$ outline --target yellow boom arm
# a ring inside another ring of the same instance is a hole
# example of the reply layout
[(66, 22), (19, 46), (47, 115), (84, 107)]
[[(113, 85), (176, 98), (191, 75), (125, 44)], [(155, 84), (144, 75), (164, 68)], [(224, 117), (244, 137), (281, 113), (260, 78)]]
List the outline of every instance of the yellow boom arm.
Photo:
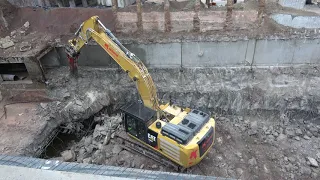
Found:
[(112, 32), (103, 25), (100, 21), (98, 16), (94, 16), (89, 19), (83, 22), (80, 27), (75, 34), (76, 35), (75, 39), (69, 40), (69, 46), (66, 47), (66, 51), (70, 62), (71, 68), (74, 69), (76, 65), (77, 58), (82, 47), (87, 44), (90, 39), (94, 40), (115, 60), (128, 75), (132, 80), (136, 82), (137, 88), (143, 102), (145, 106), (157, 111), (160, 111), (157, 95), (156, 89), (153, 81), (148, 71), (140, 59), (124, 47), (112, 33)]

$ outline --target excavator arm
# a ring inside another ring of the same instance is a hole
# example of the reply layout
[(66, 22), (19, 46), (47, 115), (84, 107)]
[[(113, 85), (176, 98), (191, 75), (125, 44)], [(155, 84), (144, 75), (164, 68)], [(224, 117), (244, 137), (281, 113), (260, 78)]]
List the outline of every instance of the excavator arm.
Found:
[(138, 91), (145, 106), (150, 108), (159, 112), (160, 110), (156, 89), (153, 81), (147, 69), (139, 58), (137, 57), (122, 45), (117, 38), (113, 35), (111, 31), (104, 26), (100, 21), (98, 16), (94, 16), (89, 19), (83, 22), (75, 34), (76, 38), (69, 40), (69, 44), (66, 48), (66, 52), (69, 60), (70, 65), (70, 69), (73, 73), (77, 73), (77, 59), (80, 53), (81, 48), (85, 45), (92, 39), (96, 41), (115, 61), (128, 75), (135, 82), (137, 86)]

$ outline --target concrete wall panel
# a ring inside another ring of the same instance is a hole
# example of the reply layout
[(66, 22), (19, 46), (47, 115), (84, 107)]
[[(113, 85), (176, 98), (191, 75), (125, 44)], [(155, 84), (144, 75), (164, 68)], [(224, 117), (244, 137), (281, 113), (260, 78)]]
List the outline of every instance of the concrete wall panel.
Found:
[(320, 39), (308, 40), (304, 39), (306, 40), (294, 40), (296, 41), (296, 45), (293, 59), (293, 63), (305, 64), (310, 63), (315, 64), (319, 64), (320, 62), (320, 50), (319, 52), (320, 46)]
[(253, 61), (254, 57), (253, 59), (255, 52), (256, 44), (256, 40), (254, 39), (252, 39), (248, 41), (247, 44), (246, 52), (245, 57), (245, 65), (252, 65), (253, 63)]
[(244, 64), (248, 42), (249, 41), (238, 41), (234, 42), (206, 42), (182, 43), (182, 63), (184, 67), (203, 67), (226, 66), (231, 66)]
[(290, 40), (289, 41), (283, 40), (257, 40), (256, 45), (254, 59), (254, 65), (277, 65), (288, 64), (292, 62), (293, 60), (294, 51), (296, 46), (294, 41)]
[[(146, 66), (151, 67), (176, 68), (181, 67), (181, 47), (180, 43), (172, 43), (170, 44), (135, 44), (125, 45), (128, 49), (141, 59)], [(81, 66), (89, 66), (93, 67), (97, 66), (101, 66), (113, 68), (120, 67), (114, 61), (100, 46), (96, 45), (89, 45), (82, 48), (78, 63)], [(68, 60), (65, 53), (63, 48), (57, 48), (60, 56), (60, 66), (68, 66)], [(51, 67), (53, 64), (47, 61), (42, 60), (43, 65), (46, 67)], [(48, 56), (45, 58), (49, 59)]]
[[(100, 46), (96, 45), (86, 45), (88, 46), (84, 46), (82, 50), (78, 60), (78, 64), (81, 66), (89, 66), (93, 67), (98, 66), (114, 67), (118, 67), (116, 63), (111, 58)], [(60, 57), (60, 65), (64, 66), (68, 66), (68, 60), (63, 48), (58, 48), (57, 50)], [(48, 64), (43, 64), (46, 66), (48, 66)]]
[(61, 66), (61, 60), (59, 59), (60, 55), (57, 50), (52, 49), (54, 50), (52, 50), (45, 55), (40, 59), (41, 64), (45, 66), (46, 67), (57, 67)]
[(181, 67), (181, 47), (180, 43), (171, 43), (169, 44), (141, 44), (137, 45), (137, 44), (126, 45), (130, 51), (131, 51), (137, 55), (148, 67), (158, 67), (163, 68), (165, 67), (170, 68), (174, 68)]
[[(125, 45), (128, 49), (134, 53), (144, 62), (146, 66), (156, 68), (169, 68), (190, 67), (209, 67), (240, 66), (248, 66), (252, 65), (259, 66), (276, 66), (300, 64), (320, 64), (320, 39), (303, 39), (281, 40), (270, 40), (272, 39), (259, 40), (251, 39), (251, 40), (216, 42), (192, 42), (172, 43), (160, 44), (162, 43), (146, 44), (129, 44)], [(119, 67), (104, 50), (99, 45), (88, 45), (83, 48), (79, 60), (79, 65), (84, 66), (94, 66)], [(60, 56), (60, 65), (68, 65), (67, 59), (63, 48), (58, 48), (58, 53)], [(48, 58), (41, 61), (44, 65), (48, 67), (57, 65), (57, 59)], [(50, 56), (51, 52), (45, 56), (46, 57)]]

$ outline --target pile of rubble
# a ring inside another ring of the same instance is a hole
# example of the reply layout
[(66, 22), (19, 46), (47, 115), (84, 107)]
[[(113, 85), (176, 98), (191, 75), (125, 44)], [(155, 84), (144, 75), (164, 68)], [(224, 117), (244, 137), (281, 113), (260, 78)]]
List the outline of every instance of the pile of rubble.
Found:
[[(278, 116), (274, 115), (269, 117), (253, 116), (242, 117), (238, 116), (234, 116), (220, 117), (216, 119), (217, 123), (215, 145), (212, 149), (199, 165), (193, 167), (188, 169), (188, 173), (218, 176), (246, 179), (259, 178), (263, 179), (268, 178), (306, 179), (311, 178), (315, 179), (319, 177), (320, 171), (319, 165), (320, 161), (320, 126), (313, 123), (309, 120), (293, 119), (284, 115)], [(108, 165), (166, 171), (173, 171), (169, 168), (164, 167), (140, 154), (136, 154), (128, 151), (123, 148), (121, 140), (115, 138), (115, 133), (123, 130), (120, 116), (108, 116), (103, 114), (93, 118), (96, 124), (92, 134), (84, 137), (78, 142), (74, 144), (61, 154), (63, 161), (75, 161), (81, 163), (88, 163)], [(225, 172), (220, 170), (225, 168)]]
[(163, 170), (164, 168), (147, 159), (143, 156), (138, 154), (134, 154), (124, 149), (123, 149), (121, 140), (115, 138), (115, 133), (123, 130), (121, 123), (122, 119), (120, 115), (110, 116), (103, 114), (94, 117), (94, 122), (98, 124), (96, 124), (92, 134), (84, 137), (78, 142), (72, 145), (69, 149), (62, 152), (60, 159), (64, 161), (73, 162), (84, 163), (88, 164), (111, 165), (136, 168), (141, 168), (158, 169)]
[[(217, 136), (216, 146), (213, 150), (216, 157), (213, 158), (220, 163), (217, 167), (221, 168), (221, 164), (228, 169), (228, 174), (219, 176), (229, 176), (244, 179), (255, 176), (261, 178), (268, 177), (292, 179), (300, 179), (319, 178), (320, 172), (319, 166), (320, 160), (320, 126), (314, 123), (318, 121), (314, 119), (294, 118), (290, 118), (283, 114), (279, 116), (274, 115), (269, 117), (259, 117), (255, 116), (251, 117), (241, 117), (235, 116), (217, 118), (217, 131), (222, 131)], [(247, 163), (247, 166), (238, 167), (233, 165), (239, 163)], [(245, 144), (245, 148), (240, 144)], [(230, 150), (226, 150), (229, 146)], [(273, 174), (269, 174), (272, 170)]]
[(30, 43), (27, 42), (21, 42), (22, 41), (23, 37), (28, 33), (30, 25), (29, 21), (25, 22), (23, 26), (15, 30), (10, 33), (10, 36), (7, 36), (3, 38), (0, 38), (0, 48), (5, 49), (15, 46), (15, 42), (16, 43), (20, 42), (19, 49), (22, 52), (27, 51), (31, 49), (31, 47)]

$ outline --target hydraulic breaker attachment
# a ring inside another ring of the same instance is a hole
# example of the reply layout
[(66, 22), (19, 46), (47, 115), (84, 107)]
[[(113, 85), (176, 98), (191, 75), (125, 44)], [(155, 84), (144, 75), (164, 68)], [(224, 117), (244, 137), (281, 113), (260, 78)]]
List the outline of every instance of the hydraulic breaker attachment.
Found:
[(78, 73), (78, 65), (77, 60), (78, 62), (78, 56), (74, 57), (69, 57), (71, 56), (67, 55), (69, 62), (69, 69), (71, 74), (76, 76)]
[(65, 52), (66, 52), (69, 63), (69, 66), (70, 74), (76, 76), (78, 75), (78, 61), (79, 53), (76, 52), (73, 47), (67, 46), (66, 47)]

